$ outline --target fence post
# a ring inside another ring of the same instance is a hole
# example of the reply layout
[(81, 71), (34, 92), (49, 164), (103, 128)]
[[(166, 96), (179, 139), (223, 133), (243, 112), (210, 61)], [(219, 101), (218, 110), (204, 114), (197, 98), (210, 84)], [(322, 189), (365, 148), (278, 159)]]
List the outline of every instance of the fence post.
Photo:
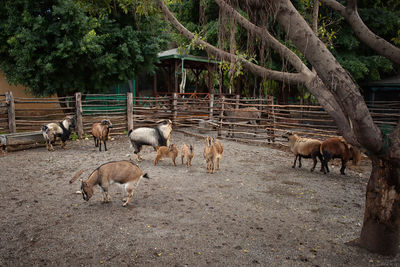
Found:
[(221, 137), (222, 133), (222, 128), (223, 116), (224, 108), (225, 104), (224, 106), (225, 97), (223, 95), (220, 99), (221, 103), (221, 108), (219, 118), (220, 122), (219, 120), (218, 135), (218, 137)]
[(133, 129), (133, 93), (131, 92), (127, 92), (127, 128), (128, 132)]
[(175, 91), (173, 94), (173, 105), (172, 109), (173, 113), (173, 122), (176, 123), (177, 117), (177, 101), (178, 95)]
[(236, 98), (236, 102), (235, 109), (239, 109), (240, 107), (239, 105), (240, 101), (239, 103), (240, 99), (240, 95), (236, 95), (235, 98)]
[(83, 138), (83, 132), (84, 134), (83, 128), (82, 109), (81, 93), (80, 92), (76, 92), (78, 93), (75, 93), (76, 107), (76, 131), (78, 135), (78, 138), (81, 139)]
[(13, 95), (11, 91), (7, 91), (5, 95), (6, 95), (6, 102), (8, 106), (8, 116), (9, 132), (11, 133), (15, 133), (16, 131), (15, 111), (15, 106), (14, 99)]
[(214, 98), (214, 94), (210, 94), (209, 97), (210, 97), (209, 106), (209, 120), (212, 121), (213, 119), (213, 114)]

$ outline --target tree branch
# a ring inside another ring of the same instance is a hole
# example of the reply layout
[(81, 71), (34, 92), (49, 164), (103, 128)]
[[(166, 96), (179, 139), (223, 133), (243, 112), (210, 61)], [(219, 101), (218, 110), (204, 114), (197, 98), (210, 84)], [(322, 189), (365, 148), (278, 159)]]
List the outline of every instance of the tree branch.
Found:
[[(277, 6), (277, 20), (286, 32), (289, 38), (293, 43), (303, 54), (316, 70), (323, 83), (333, 96), (333, 99), (340, 108), (336, 112), (344, 112), (346, 123), (348, 123), (360, 143), (370, 151), (375, 153), (381, 150), (383, 143), (382, 135), (380, 130), (373, 121), (370, 113), (354, 81), (347, 71), (338, 63), (336, 59), (323, 43), (314, 33), (308, 24), (289, 0), (274, 0)], [(338, 126), (343, 123), (334, 118), (335, 115), (333, 111), (330, 115), (335, 119), (335, 122)], [(347, 134), (342, 132), (343, 135)], [(311, 93), (315, 93), (310, 90)]]
[(356, 36), (363, 42), (379, 54), (385, 57), (395, 63), (400, 65), (400, 49), (390, 43), (377, 35), (370, 30), (364, 23), (360, 17), (357, 11), (357, 1), (349, 1), (346, 7), (341, 4), (335, 0), (319, 0), (324, 3), (341, 14), (346, 20), (353, 30)]
[(246, 68), (250, 71), (262, 77), (288, 83), (297, 83), (302, 84), (308, 81), (309, 77), (303, 73), (291, 73), (276, 71), (261, 67), (242, 58), (238, 58), (234, 55), (223, 50), (219, 49), (204, 41), (198, 38), (196, 38), (194, 34), (188, 30), (178, 21), (165, 4), (163, 0), (157, 0), (158, 4), (162, 11), (165, 17), (177, 30), (187, 38), (191, 40), (194, 40), (196, 44), (204, 47), (206, 51), (215, 56), (221, 58), (226, 61), (231, 62), (234, 60), (239, 60), (243, 65)]
[(273, 49), (283, 57), (287, 59), (298, 72), (303, 72), (307, 75), (311, 75), (308, 73), (309, 69), (307, 67), (295, 53), (288, 48), (282, 44), (270, 34), (267, 30), (256, 25), (252, 23), (224, 1), (222, 0), (214, 0), (220, 7), (222, 9), (231, 14), (234, 18), (242, 27), (251, 32), (257, 35), (265, 41), (265, 43)]

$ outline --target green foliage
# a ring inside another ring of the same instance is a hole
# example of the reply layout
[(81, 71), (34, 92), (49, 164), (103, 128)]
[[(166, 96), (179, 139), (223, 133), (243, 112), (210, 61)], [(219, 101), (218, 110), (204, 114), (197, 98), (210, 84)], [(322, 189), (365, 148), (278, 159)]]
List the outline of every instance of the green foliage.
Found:
[(34, 95), (43, 96), (56, 94), (61, 95), (69, 95), (77, 91), (94, 93), (104, 91), (110, 86), (121, 81), (125, 81), (142, 72), (153, 72), (158, 52), (167, 44), (167, 35), (163, 33), (161, 20), (157, 17), (147, 17), (135, 21), (132, 16), (123, 13), (103, 14), (98, 17), (89, 16), (82, 7), (72, 0), (43, 0), (39, 1), (21, 0), (7, 1), (5, 5), (0, 6), (0, 48), (0, 67), (10, 83), (25, 85)]

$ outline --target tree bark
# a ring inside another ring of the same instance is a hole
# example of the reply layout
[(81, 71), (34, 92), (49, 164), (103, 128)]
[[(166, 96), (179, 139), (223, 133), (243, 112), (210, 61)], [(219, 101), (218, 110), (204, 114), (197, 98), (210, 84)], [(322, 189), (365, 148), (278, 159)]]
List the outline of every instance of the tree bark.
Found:
[(289, 0), (274, 0), (278, 9), (277, 12), (277, 19), (279, 23), (285, 30), (289, 38), (303, 54), (315, 69), (318, 75), (326, 86), (330, 91), (346, 116), (356, 137), (358, 142), (352, 143), (356, 140), (347, 140), (346, 133), (342, 133), (345, 137), (347, 141), (356, 145), (360, 144), (371, 152), (378, 153), (382, 149), (383, 143), (383, 138), (380, 129), (375, 125), (363, 98), (349, 73), (341, 66), (321, 40), (317, 37), (304, 19), (297, 11)]
[(396, 162), (384, 157), (372, 156), (372, 172), (367, 186), (366, 201), (363, 225), (360, 237), (349, 244), (357, 245), (373, 252), (385, 255), (396, 255), (399, 249), (400, 229), (400, 178), (399, 180), (400, 166)]

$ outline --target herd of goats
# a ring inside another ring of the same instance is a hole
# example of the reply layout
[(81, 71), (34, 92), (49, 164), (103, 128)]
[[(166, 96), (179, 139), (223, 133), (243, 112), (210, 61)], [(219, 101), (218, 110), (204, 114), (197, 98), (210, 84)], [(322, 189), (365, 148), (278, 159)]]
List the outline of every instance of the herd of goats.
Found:
[[(347, 161), (353, 160), (353, 164), (358, 164), (361, 159), (361, 154), (359, 150), (346, 142), (343, 137), (335, 137), (329, 138), (324, 141), (308, 138), (303, 138), (291, 132), (287, 132), (282, 136), (289, 141), (289, 146), (295, 157), (292, 168), (296, 167), (296, 160), (301, 168), (301, 158), (312, 158), (314, 163), (311, 172), (315, 169), (318, 157), (321, 163), (321, 172), (329, 172), (328, 163), (331, 159), (340, 158), (342, 162), (340, 173), (344, 175)], [(81, 180), (81, 193), (84, 200), (88, 201), (93, 195), (93, 186), (98, 185), (103, 189), (103, 198), (102, 202), (110, 202), (109, 189), (109, 185), (115, 183), (119, 184), (125, 189), (128, 194), (127, 198), (124, 202), (123, 206), (128, 205), (132, 198), (134, 190), (138, 185), (141, 178), (149, 178), (148, 174), (143, 172), (135, 162), (127, 160), (114, 161), (103, 164), (94, 170), (86, 181)], [(159, 124), (155, 127), (140, 127), (129, 131), (128, 136), (132, 146), (138, 162), (143, 161), (139, 153), (144, 145), (151, 146), (157, 151), (154, 161), (154, 165), (157, 165), (158, 161), (163, 158), (171, 158), (173, 166), (176, 166), (176, 159), (179, 153), (176, 144), (170, 144), (170, 140), (172, 131), (172, 123), (169, 119), (164, 122)], [(67, 141), (72, 130), (75, 126), (75, 120), (73, 116), (67, 116), (63, 121), (56, 123), (51, 123), (42, 126), (41, 131), (49, 151), (54, 151), (53, 145), (56, 139), (61, 139), (61, 147), (65, 148), (65, 142)], [(220, 140), (208, 136), (205, 139), (205, 144), (203, 154), (206, 164), (207, 173), (213, 173), (220, 168), (220, 162), (223, 156), (223, 146)], [(110, 120), (105, 119), (100, 122), (93, 124), (91, 132), (93, 136), (95, 145), (101, 151), (102, 141), (104, 144), (104, 150), (107, 150), (106, 143), (109, 138), (110, 130), (113, 126)], [(194, 153), (194, 147), (190, 144), (183, 144), (181, 147), (181, 160), (183, 165), (186, 158), (186, 165), (189, 169)], [(74, 182), (83, 172), (83, 170), (79, 170), (70, 181), (70, 183)]]

